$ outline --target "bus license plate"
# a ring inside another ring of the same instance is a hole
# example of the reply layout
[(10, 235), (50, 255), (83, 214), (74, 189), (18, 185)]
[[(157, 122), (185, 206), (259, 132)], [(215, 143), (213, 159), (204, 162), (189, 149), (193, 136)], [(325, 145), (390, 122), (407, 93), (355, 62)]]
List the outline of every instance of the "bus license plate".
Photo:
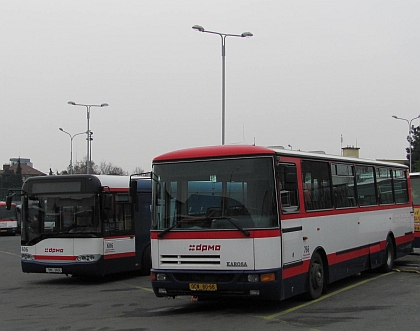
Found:
[(190, 283), (189, 286), (190, 290), (193, 291), (217, 291), (217, 284), (212, 284), (194, 283)]
[(62, 273), (62, 268), (46, 268), (46, 272), (49, 273)]

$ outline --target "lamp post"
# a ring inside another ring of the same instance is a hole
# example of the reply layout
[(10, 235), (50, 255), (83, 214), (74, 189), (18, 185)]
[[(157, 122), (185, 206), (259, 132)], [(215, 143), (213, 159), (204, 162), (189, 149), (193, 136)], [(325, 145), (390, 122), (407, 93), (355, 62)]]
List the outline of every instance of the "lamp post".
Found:
[(83, 132), (72, 135), (68, 132), (64, 130), (64, 129), (60, 127), (59, 130), (68, 135), (69, 135), (70, 139), (70, 147), (71, 145), (70, 152), (70, 174), (73, 174), (73, 157), (72, 159), (73, 151), (73, 141), (74, 137), (78, 135), (84, 134), (87, 132)]
[(103, 103), (99, 105), (78, 104), (72, 101), (69, 101), (68, 104), (75, 106), (82, 106), (86, 107), (87, 111), (87, 129), (86, 133), (87, 137), (87, 149), (86, 162), (87, 174), (90, 174), (91, 170), (91, 150), (90, 152), (91, 146), (91, 141), (90, 120), (90, 108), (93, 107), (105, 107), (109, 105), (107, 103)]
[(413, 120), (420, 118), (420, 115), (417, 115), (419, 116), (413, 118), (410, 120), (403, 118), (398, 117), (394, 115), (393, 114), (392, 118), (405, 121), (407, 122), (409, 128), (408, 133), (407, 139), (409, 143), (409, 170), (411, 173), (412, 169), (412, 124), (411, 124)]
[(242, 37), (240, 38), (248, 37), (252, 37), (253, 35), (252, 33), (248, 32), (243, 32), (243, 33), (239, 35), (235, 34), (228, 34), (211, 31), (205, 30), (202, 26), (198, 25), (194, 25), (192, 28), (197, 31), (207, 33), (219, 35), (221, 37), (222, 47), (222, 145), (226, 144), (225, 143), (225, 54), (226, 56), (225, 48), (226, 38), (229, 37)]

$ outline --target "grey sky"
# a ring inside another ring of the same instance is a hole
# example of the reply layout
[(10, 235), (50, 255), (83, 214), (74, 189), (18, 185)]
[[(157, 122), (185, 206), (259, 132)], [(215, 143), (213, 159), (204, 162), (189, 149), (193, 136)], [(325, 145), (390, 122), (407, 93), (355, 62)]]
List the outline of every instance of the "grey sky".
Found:
[[(221, 143), (221, 42), (219, 36), (194, 31), (190, 28), (197, 23), (209, 30), (237, 34), (248, 30), (255, 35), (251, 38), (226, 38), (226, 143), (289, 146), (303, 150), (321, 150), (333, 154), (340, 154), (340, 135), (343, 135), (343, 146), (357, 144), (362, 158), (404, 159), (408, 124), (391, 118), (393, 114), (410, 119), (420, 114), (420, 1), (387, 0), (339, 1), (224, 0), (200, 1), (196, 0), (112, 1), (0, 0), (0, 37), (2, 48), (0, 64), (1, 141), (0, 162), (7, 163), (11, 157), (30, 158), (36, 168), (44, 172), (65, 170), (70, 161), (70, 138), (57, 128), (61, 127), (72, 134), (87, 131), (86, 108), (67, 105), (68, 101), (89, 104), (109, 103), (107, 108), (91, 108), (91, 129), (94, 133), (91, 158), (98, 164), (102, 161), (110, 162), (130, 172), (138, 166), (150, 171), (152, 158), (170, 150)], [(81, 135), (74, 138), (74, 160), (81, 160), (86, 154), (86, 136)], [(420, 125), (420, 119), (412, 123)]]

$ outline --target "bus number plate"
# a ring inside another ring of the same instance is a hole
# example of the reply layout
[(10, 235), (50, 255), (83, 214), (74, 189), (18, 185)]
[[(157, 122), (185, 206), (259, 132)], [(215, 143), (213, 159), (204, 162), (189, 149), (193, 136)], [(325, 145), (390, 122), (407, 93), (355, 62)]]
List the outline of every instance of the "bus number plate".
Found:
[(46, 268), (46, 272), (49, 273), (62, 273), (62, 268)]
[(217, 284), (212, 284), (194, 283), (190, 283), (189, 286), (190, 290), (193, 291), (217, 291)]

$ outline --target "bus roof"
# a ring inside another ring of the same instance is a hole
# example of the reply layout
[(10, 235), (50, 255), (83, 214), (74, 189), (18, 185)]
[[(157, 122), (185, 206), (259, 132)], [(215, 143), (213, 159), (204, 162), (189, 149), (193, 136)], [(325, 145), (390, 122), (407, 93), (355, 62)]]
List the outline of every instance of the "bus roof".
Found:
[[(129, 189), (130, 176), (106, 175), (79, 174), (78, 174), (73, 175), (47, 176), (29, 177), (25, 183), (36, 181), (54, 181), (61, 180), (65, 181), (71, 179), (76, 180), (79, 178), (90, 178), (98, 183), (102, 187), (108, 187), (114, 189)], [(141, 180), (142, 184), (144, 181), (145, 183), (139, 186), (144, 190), (147, 190), (147, 182), (151, 182), (150, 177), (145, 177), (143, 178), (136, 178), (137, 180)], [(151, 184), (148, 185), (151, 187)]]
[(200, 147), (178, 150), (163, 154), (154, 158), (153, 162), (155, 163), (173, 161), (213, 158), (235, 156), (273, 155), (294, 157), (323, 160), (329, 160), (354, 163), (369, 164), (373, 164), (381, 166), (385, 166), (408, 169), (408, 166), (396, 163), (351, 157), (347, 157), (320, 153), (289, 150), (277, 147), (265, 147), (249, 145), (221, 145), (217, 146)]

